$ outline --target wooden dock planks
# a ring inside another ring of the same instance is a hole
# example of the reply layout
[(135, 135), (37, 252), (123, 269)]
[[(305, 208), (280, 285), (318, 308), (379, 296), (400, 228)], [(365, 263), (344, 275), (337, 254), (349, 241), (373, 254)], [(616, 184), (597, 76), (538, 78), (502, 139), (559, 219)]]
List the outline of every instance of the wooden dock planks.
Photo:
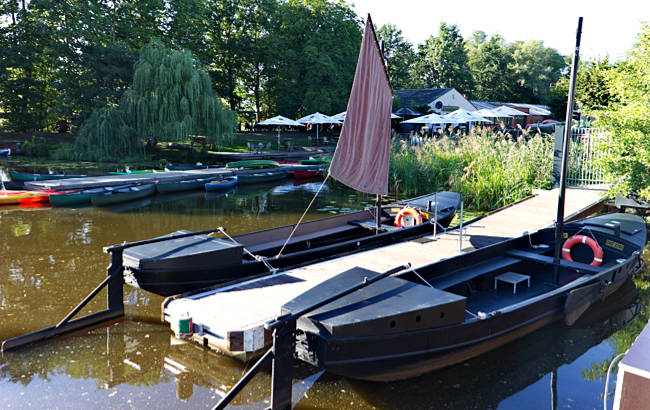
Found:
[[(190, 315), (195, 325), (195, 332), (190, 338), (199, 343), (237, 358), (246, 359), (270, 343), (270, 335), (263, 330), (264, 323), (279, 314), (281, 306), (311, 288), (343, 271), (357, 266), (381, 272), (408, 262), (415, 268), (458, 254), (463, 250), (473, 249), (478, 240), (488, 238), (492, 241), (520, 236), (524, 231), (533, 232), (553, 224), (556, 216), (557, 189), (549, 191), (538, 191), (530, 198), (495, 212), (464, 228), (462, 244), (459, 244), (459, 231), (439, 234), (435, 242), (432, 237), (386, 246), (291, 270), (264, 278), (250, 281), (185, 297), (168, 299), (163, 305), (163, 318), (172, 324), (181, 315)], [(565, 211), (568, 220), (596, 211), (602, 204), (603, 191), (580, 189), (567, 189)]]

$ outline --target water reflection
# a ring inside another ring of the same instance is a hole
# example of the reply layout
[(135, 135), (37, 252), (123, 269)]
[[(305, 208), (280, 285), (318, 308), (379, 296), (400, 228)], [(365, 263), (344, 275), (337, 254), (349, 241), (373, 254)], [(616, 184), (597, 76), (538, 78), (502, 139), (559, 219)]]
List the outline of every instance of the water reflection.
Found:
[[(151, 197), (149, 201), (112, 208), (57, 208), (30, 213), (21, 208), (0, 208), (0, 240), (5, 247), (0, 263), (0, 336), (2, 340), (55, 324), (104, 278), (108, 257), (102, 253), (102, 246), (163, 235), (180, 229), (201, 230), (225, 225), (231, 235), (296, 222), (320, 181), (298, 186), (289, 181), (279, 186), (248, 186), (210, 196), (203, 192)], [(586, 408), (601, 407), (603, 370), (616, 353), (626, 349), (648, 319), (649, 291), (641, 291), (644, 309), (639, 318), (620, 331), (637, 310), (635, 289), (628, 283), (608, 301), (619, 301), (610, 309), (605, 305), (595, 306), (575, 327), (553, 326), (460, 365), (408, 381), (385, 384), (352, 381), (326, 374), (321, 376), (316, 369), (296, 363), (295, 394), (305, 394), (297, 408), (517, 408), (570, 407)], [(0, 356), (0, 407), (78, 408), (101, 407), (191, 408), (212, 406), (243, 374), (247, 367), (193, 344), (177, 343), (166, 325), (159, 322), (162, 298), (125, 285), (126, 320), (113, 325)], [(330, 182), (306, 218), (311, 220), (325, 215), (316, 209), (331, 209), (332, 204), (357, 210), (373, 199)], [(267, 407), (270, 379), (268, 371), (258, 375), (236, 400), (236, 406)], [(100, 297), (81, 313), (101, 310), (106, 302)]]
[[(600, 402), (601, 382), (573, 376), (585, 370), (601, 350), (610, 351), (606, 338), (630, 322), (638, 311), (639, 305), (634, 285), (630, 281), (615, 295), (617, 306), (596, 305), (574, 327), (568, 328), (562, 325), (551, 326), (511, 344), (462, 364), (408, 381), (392, 383), (376, 383), (351, 381), (326, 374), (321, 377), (317, 370), (302, 364), (294, 365), (296, 394), (306, 394), (296, 408), (346, 408), (351, 407), (402, 408), (552, 408), (554, 397), (559, 408), (579, 403), (579, 408), (596, 407)], [(175, 340), (165, 325), (129, 319), (114, 325), (97, 329), (80, 336), (75, 336), (4, 355), (0, 367), (0, 391), (20, 391), (26, 394), (23, 404), (51, 408), (65, 402), (66, 406), (77, 407), (101, 403), (101, 407), (131, 407), (182, 408), (211, 406), (242, 376), (247, 368), (237, 362), (192, 344)], [(270, 375), (268, 371), (256, 377), (233, 404), (263, 408), (268, 406)], [(0, 406), (9, 407), (18, 403), (16, 396), (0, 394)]]

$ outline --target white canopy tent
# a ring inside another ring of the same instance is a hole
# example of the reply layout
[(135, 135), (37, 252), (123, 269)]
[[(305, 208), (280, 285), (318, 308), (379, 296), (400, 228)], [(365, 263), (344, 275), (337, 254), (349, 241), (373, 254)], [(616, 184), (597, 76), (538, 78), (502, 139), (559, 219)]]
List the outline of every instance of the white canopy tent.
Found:
[(258, 123), (258, 125), (278, 125), (278, 151), (280, 151), (280, 132), (281, 126), (305, 126), (301, 123), (280, 115), (276, 116)]
[(312, 124), (316, 124), (316, 143), (318, 143), (319, 124), (341, 124), (342, 122), (338, 120), (324, 114), (317, 112), (312, 114), (308, 115), (297, 120), (300, 123), (305, 124), (309, 123)]

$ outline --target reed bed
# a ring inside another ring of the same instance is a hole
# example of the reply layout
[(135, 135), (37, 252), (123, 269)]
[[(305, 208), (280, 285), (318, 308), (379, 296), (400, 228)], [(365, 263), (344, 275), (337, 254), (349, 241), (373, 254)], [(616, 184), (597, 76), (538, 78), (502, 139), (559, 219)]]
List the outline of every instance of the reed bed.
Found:
[(539, 135), (524, 135), (518, 139), (511, 138), (508, 134), (496, 133), (486, 130), (475, 130), (466, 135), (426, 140), (420, 145), (409, 145), (405, 140), (393, 139), (389, 182), (391, 193), (401, 197), (420, 195), (444, 189), (460, 192), (467, 208), (476, 210), (485, 211), (501, 207), (530, 195), (533, 188), (550, 188), (552, 175), (553, 139)]

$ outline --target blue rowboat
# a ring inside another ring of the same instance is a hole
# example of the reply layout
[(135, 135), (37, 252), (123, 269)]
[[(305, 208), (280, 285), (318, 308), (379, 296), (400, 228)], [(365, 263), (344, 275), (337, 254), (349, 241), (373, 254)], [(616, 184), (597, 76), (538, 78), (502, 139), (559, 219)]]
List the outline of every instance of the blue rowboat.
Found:
[(216, 180), (206, 183), (205, 186), (206, 191), (215, 191), (228, 189), (234, 187), (238, 182), (238, 177), (234, 176), (230, 177), (226, 177), (221, 180)]

